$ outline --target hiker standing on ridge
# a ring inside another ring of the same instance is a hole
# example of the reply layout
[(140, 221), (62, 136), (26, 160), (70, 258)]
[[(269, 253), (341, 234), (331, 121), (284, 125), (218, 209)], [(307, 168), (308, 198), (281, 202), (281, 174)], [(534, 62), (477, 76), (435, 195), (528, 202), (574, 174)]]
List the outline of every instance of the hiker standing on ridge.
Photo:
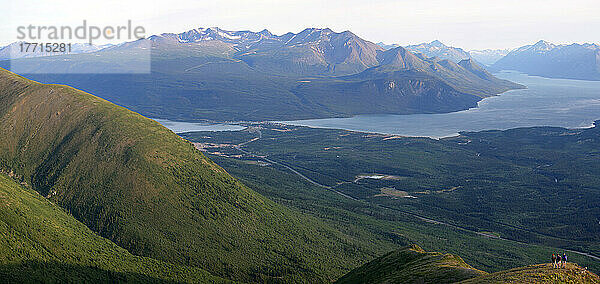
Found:
[(553, 268), (556, 268), (557, 264), (557, 256), (554, 254), (552, 254), (552, 262)]
[(562, 264), (563, 268), (566, 268), (567, 258), (567, 257), (566, 253), (563, 253), (562, 258)]

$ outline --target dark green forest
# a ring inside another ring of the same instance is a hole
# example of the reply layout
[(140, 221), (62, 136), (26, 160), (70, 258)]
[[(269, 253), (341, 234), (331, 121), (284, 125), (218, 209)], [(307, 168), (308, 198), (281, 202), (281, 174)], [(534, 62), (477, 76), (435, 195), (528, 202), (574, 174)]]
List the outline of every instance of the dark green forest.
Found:
[[(597, 150), (600, 134), (597, 128), (575, 130), (541, 127), (471, 133), (463, 133), (459, 136), (437, 140), (426, 138), (413, 138), (326, 129), (319, 129), (271, 124), (252, 125), (254, 133), (259, 128), (262, 138), (242, 146), (243, 150), (279, 163), (272, 165), (257, 165), (251, 161), (262, 159), (242, 153), (235, 147), (207, 147), (206, 151), (220, 154), (211, 156), (216, 162), (264, 195), (322, 216), (334, 215), (322, 212), (334, 203), (347, 210), (355, 210), (356, 201), (330, 194), (344, 203), (321, 200), (329, 189), (312, 185), (280, 165), (289, 166), (314, 181), (359, 200), (361, 204), (376, 207), (378, 212), (389, 212), (396, 217), (409, 215), (431, 219), (472, 232), (477, 232), (494, 238), (482, 238), (481, 242), (496, 245), (503, 242), (496, 237), (529, 244), (580, 251), (598, 255), (598, 245), (600, 209), (596, 206), (600, 200), (597, 178), (600, 173)], [(532, 253), (515, 248), (472, 258), (473, 249), (452, 245), (452, 241), (444, 242), (445, 247), (424, 245), (424, 239), (409, 238), (409, 242), (421, 244), (429, 250), (452, 252), (462, 256), (476, 267), (490, 271), (526, 264), (525, 258)], [(251, 136), (248, 131), (235, 132), (189, 133), (181, 135), (193, 141), (204, 143), (236, 143)], [(289, 185), (287, 191), (276, 190), (266, 191), (264, 184), (271, 184), (273, 188), (281, 187), (284, 174), (298, 184), (304, 184), (306, 191), (298, 192), (299, 185)], [(321, 209), (307, 202), (306, 192), (308, 188), (317, 194), (312, 202), (326, 207)], [(592, 268), (599, 269), (597, 262), (587, 259)]]

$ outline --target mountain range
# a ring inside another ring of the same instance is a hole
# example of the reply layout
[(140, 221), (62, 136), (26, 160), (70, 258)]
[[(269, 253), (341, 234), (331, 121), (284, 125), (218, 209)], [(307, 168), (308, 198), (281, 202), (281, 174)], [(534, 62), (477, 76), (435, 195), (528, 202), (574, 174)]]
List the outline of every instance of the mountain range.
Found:
[[(398, 44), (373, 43), (362, 39), (349, 31), (337, 33), (329, 29), (308, 28), (296, 34), (289, 32), (280, 36), (276, 35), (265, 29), (259, 32), (243, 31), (227, 31), (217, 27), (193, 29), (179, 34), (169, 33), (151, 36), (147, 40), (131, 43), (99, 45), (73, 44), (70, 54), (92, 53), (112, 49), (122, 50), (133, 47), (142, 48), (156, 47), (157, 43), (165, 45), (198, 45), (211, 52), (242, 61), (251, 67), (266, 72), (280, 74), (331, 76), (350, 75), (381, 64), (379, 58), (381, 54), (402, 46)], [(447, 59), (456, 63), (466, 59), (472, 59), (479, 65), (488, 66), (490, 71), (513, 70), (546, 77), (591, 80), (597, 80), (600, 67), (599, 45), (595, 44), (582, 44), (556, 45), (542, 40), (532, 45), (528, 45), (515, 49), (487, 49), (466, 51), (460, 48), (445, 45), (437, 39), (431, 42), (404, 46), (414, 54), (420, 53), (429, 58)], [(58, 54), (51, 53), (33, 52), (24, 53), (19, 52), (21, 42), (16, 42), (0, 48), (0, 60), (53, 56)], [(89, 73), (76, 71), (86, 68), (72, 70), (73, 63), (54, 72), (60, 73), (67, 69), (74, 73)], [(127, 68), (116, 68), (121, 73), (129, 73)], [(7, 68), (11, 66), (4, 62), (3, 67)], [(119, 48), (120, 44), (126, 47)]]
[[(17, 60), (22, 73), (34, 73), (38, 70), (53, 70), (58, 73), (71, 73), (78, 68), (93, 68), (101, 73), (120, 67), (125, 70), (144, 63), (137, 56), (150, 47), (152, 72), (148, 74), (31, 74), (31, 78), (48, 83), (63, 83), (82, 89), (151, 117), (179, 120), (283, 120), (330, 117), (344, 117), (360, 114), (390, 113), (395, 114), (448, 112), (466, 109), (476, 106), (477, 100), (523, 86), (495, 78), (470, 59), (461, 63), (414, 54), (402, 47), (387, 50), (348, 31), (337, 33), (327, 29), (308, 28), (296, 34), (274, 35), (266, 30), (260, 32), (240, 31), (227, 31), (217, 28), (191, 30), (177, 34), (163, 34), (105, 49), (92, 54), (81, 54)], [(11, 62), (4, 61), (1, 66), (10, 67)]]
[(556, 45), (546, 41), (541, 40), (532, 45), (527, 45), (512, 51), (491, 66), (492, 70), (514, 70), (526, 73), (530, 75), (534, 75), (552, 78), (558, 78), (588, 80), (600, 80), (600, 46), (596, 44), (582, 44)]
[(347, 74), (359, 72), (369, 67), (377, 65), (377, 53), (382, 50), (379, 46), (362, 39), (348, 31), (336, 33), (327, 28), (323, 29), (308, 28), (296, 34), (289, 33), (279, 36), (273, 34), (266, 30), (256, 33), (248, 31), (226, 31), (219, 28), (200, 28), (177, 34), (166, 34), (150, 37), (149, 40), (171, 39), (176, 40), (180, 43), (196, 43), (210, 41), (216, 41), (228, 44), (236, 51), (236, 58), (242, 60), (251, 67), (270, 72), (304, 74)]
[[(484, 65), (489, 66), (510, 52), (510, 49), (496, 49), (474, 50), (466, 51), (460, 48), (448, 46), (437, 40), (431, 42), (405, 46), (405, 48), (414, 53), (420, 53), (428, 57), (436, 57), (442, 59), (447, 59), (454, 62), (459, 62), (465, 59), (472, 59), (480, 65)], [(388, 49), (396, 48), (400, 46), (399, 44), (385, 44), (381, 42), (377, 44), (387, 50)]]
[(489, 66), (493, 64), (505, 56), (509, 53), (510, 53), (511, 49), (486, 49), (482, 50), (470, 50), (469, 53), (472, 58), (478, 62), (487, 65), (485, 66)]

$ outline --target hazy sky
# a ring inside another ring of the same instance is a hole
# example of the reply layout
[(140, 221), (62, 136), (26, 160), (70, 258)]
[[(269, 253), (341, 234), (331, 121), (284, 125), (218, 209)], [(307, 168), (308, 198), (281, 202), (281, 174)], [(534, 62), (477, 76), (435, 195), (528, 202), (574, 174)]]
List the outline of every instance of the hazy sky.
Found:
[(513, 48), (543, 39), (556, 43), (587, 42), (600, 43), (600, 0), (437, 0), (376, 0), (368, 1), (348, 0), (342, 1), (336, 0), (320, 1), (316, 0), (288, 1), (261, 0), (245, 1), (238, 0), (210, 1), (173, 0), (163, 1), (154, 0), (132, 1), (119, 0), (87, 1), (59, 0), (38, 1), (34, 0), (0, 0), (2, 10), (0, 14), (0, 46), (16, 40), (16, 27), (30, 25), (80, 25), (84, 19), (89, 23), (101, 26), (125, 24), (129, 19), (145, 27), (148, 35), (166, 32), (180, 32), (194, 28), (217, 26), (227, 30), (248, 30), (259, 31), (265, 28), (276, 34), (282, 34), (289, 31), (298, 32), (307, 27), (328, 27), (336, 31), (349, 30), (366, 39), (374, 42), (397, 43), (405, 45), (438, 39), (447, 44), (468, 49), (499, 48)]

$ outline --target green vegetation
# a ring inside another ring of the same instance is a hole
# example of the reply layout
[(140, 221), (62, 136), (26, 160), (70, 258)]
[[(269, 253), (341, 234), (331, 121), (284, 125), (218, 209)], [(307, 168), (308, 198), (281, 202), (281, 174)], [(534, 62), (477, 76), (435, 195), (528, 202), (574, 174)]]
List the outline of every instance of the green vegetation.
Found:
[[(417, 218), (404, 212), (381, 207), (376, 204), (353, 200), (343, 197), (336, 193), (314, 185), (304, 180), (283, 167), (276, 165), (262, 166), (251, 163), (252, 159), (241, 160), (216, 156), (210, 157), (253, 189), (283, 205), (296, 208), (308, 215), (312, 215), (357, 238), (370, 240), (365, 247), (383, 254), (409, 244), (416, 244), (430, 251), (435, 251), (459, 255), (475, 267), (487, 271), (497, 271), (547, 261), (549, 255), (559, 250), (555, 248), (524, 244), (493, 238), (445, 225), (434, 223)], [(570, 259), (597, 271), (600, 269), (597, 261), (571, 253)], [(363, 258), (361, 264), (371, 259)]]
[(487, 274), (485, 272), (475, 269), (467, 264), (459, 257), (454, 255), (431, 252), (426, 252), (416, 245), (391, 252), (368, 263), (352, 271), (339, 279), (336, 283), (453, 283)]
[(551, 264), (541, 264), (515, 268), (490, 274), (473, 268), (467, 264), (458, 256), (433, 252), (426, 252), (419, 247), (415, 245), (391, 252), (368, 263), (354, 270), (342, 277), (335, 283), (600, 283), (600, 277), (573, 263), (568, 263), (566, 268), (553, 268)]
[(43, 282), (47, 283), (82, 282), (107, 283), (122, 282), (186, 282), (219, 283), (224, 281), (199, 268), (179, 266), (145, 257), (135, 256), (106, 239), (98, 236), (59, 207), (51, 203), (34, 191), (21, 186), (7, 176), (0, 174), (0, 278), (2, 283), (22, 283)]
[[(495, 232), (507, 238), (600, 253), (600, 209), (592, 205), (600, 203), (598, 189), (600, 170), (597, 151), (600, 135), (599, 129), (571, 130), (556, 128), (531, 128), (473, 133), (463, 133), (461, 137), (444, 139), (440, 141), (424, 138), (405, 138), (383, 135), (297, 127), (289, 127), (290, 131), (285, 132), (266, 129), (262, 131), (263, 139), (243, 146), (249, 151), (290, 165), (317, 181), (355, 197), (399, 209), (407, 210), (481, 231)], [(417, 198), (384, 198), (378, 195), (385, 186), (410, 193)], [(363, 179), (354, 183), (356, 175), (377, 173), (403, 177), (399, 179)]]
[[(596, 254), (596, 223), (598, 198), (595, 180), (600, 174), (595, 154), (598, 129), (572, 130), (552, 128), (529, 128), (504, 131), (465, 133), (460, 137), (437, 140), (326, 129), (317, 129), (269, 124), (255, 124), (261, 127), (262, 139), (244, 145), (243, 149), (292, 167), (309, 178), (360, 200), (356, 201), (345, 198), (324, 188), (313, 185), (278, 165), (257, 166), (246, 162), (258, 158), (245, 155), (240, 159), (212, 156), (215, 161), (252, 188), (279, 203), (291, 206), (329, 221), (337, 227), (360, 231), (370, 238), (382, 238), (389, 252), (394, 244), (418, 244), (427, 250), (458, 254), (476, 268), (491, 272), (548, 261), (548, 257), (560, 247)], [(182, 134), (185, 138), (198, 142), (234, 141), (235, 132)], [(600, 262), (571, 252), (570, 259), (595, 271), (600, 271)], [(230, 156), (241, 154), (235, 147), (206, 149)], [(382, 195), (382, 188), (394, 189), (406, 197)], [(382, 174), (390, 177), (380, 179), (356, 178), (364, 175)], [(416, 216), (431, 218), (448, 225), (438, 225), (420, 220)], [(555, 166), (539, 169), (538, 165), (546, 165), (550, 158)], [(557, 183), (552, 176), (560, 172), (565, 174)], [(248, 138), (249, 134), (242, 131), (236, 134)], [(520, 242), (503, 240), (497, 236)]]
[(381, 252), (366, 245), (370, 240), (342, 233), (313, 217), (305, 217), (270, 200), (247, 188), (203, 155), (189, 143), (154, 121), (86, 93), (65, 86), (37, 84), (1, 69), (0, 74), (0, 156), (0, 167), (66, 210), (96, 233), (111, 240), (132, 253), (178, 264), (203, 268), (215, 275), (240, 281), (320, 281), (333, 280), (357, 265)]

